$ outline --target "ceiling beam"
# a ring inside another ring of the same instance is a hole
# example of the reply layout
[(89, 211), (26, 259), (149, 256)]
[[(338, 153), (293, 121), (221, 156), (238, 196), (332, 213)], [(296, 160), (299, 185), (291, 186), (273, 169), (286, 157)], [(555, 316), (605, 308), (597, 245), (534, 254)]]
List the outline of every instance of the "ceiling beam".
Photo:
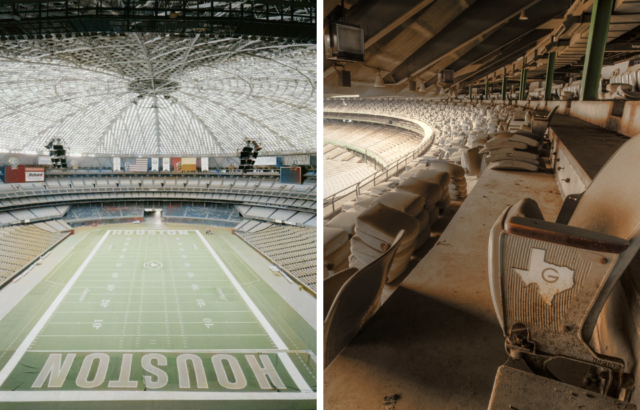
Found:
[(391, 73), (392, 78), (400, 82), (411, 76), (416, 76), (429, 67), (451, 54), (455, 53), (461, 48), (501, 26), (517, 15), (523, 10), (537, 3), (542, 0), (481, 0), (472, 5), (428, 42), (416, 51)]

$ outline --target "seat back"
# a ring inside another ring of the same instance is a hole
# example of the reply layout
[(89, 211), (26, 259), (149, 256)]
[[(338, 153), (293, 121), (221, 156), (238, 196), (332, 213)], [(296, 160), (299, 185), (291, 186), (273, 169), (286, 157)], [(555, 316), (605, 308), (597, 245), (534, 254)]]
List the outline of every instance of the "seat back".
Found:
[(569, 221), (568, 225), (586, 229), (630, 240), (634, 239), (640, 225), (640, 190), (637, 186), (640, 176), (640, 137), (635, 137), (627, 142), (614, 154), (597, 175), (582, 197)]
[(555, 106), (549, 113), (546, 118), (546, 120), (550, 123), (554, 115), (558, 108), (558, 106)]
[(335, 297), (326, 315), (324, 323), (324, 366), (327, 367), (347, 345), (379, 308), (383, 289), (396, 252), (404, 235), (404, 229), (397, 234), (391, 247), (377, 259), (354, 274), (344, 284)]

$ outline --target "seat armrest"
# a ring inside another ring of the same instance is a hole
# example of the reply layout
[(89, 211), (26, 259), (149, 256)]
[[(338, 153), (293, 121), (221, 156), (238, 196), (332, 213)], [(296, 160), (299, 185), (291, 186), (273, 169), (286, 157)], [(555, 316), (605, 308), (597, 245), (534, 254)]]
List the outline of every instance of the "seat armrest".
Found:
[(505, 226), (505, 231), (510, 234), (561, 245), (598, 252), (604, 252), (616, 254), (624, 252), (630, 245), (629, 241), (624, 239), (584, 229), (536, 219), (518, 217), (514, 217), (507, 220)]
[(566, 197), (556, 220), (556, 223), (567, 225), (569, 222), (578, 204), (584, 193), (579, 194), (573, 194)]

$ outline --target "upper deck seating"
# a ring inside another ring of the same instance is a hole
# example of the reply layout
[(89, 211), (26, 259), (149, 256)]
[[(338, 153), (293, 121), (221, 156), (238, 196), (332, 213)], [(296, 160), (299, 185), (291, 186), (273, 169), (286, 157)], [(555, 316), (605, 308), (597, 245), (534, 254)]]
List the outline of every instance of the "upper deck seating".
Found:
[[(423, 136), (411, 131), (386, 125), (355, 122), (324, 121), (323, 136), (325, 140), (339, 141), (360, 148), (364, 151), (376, 154), (388, 163), (390, 163), (412, 151), (419, 145), (422, 140)], [(336, 156), (332, 156), (330, 159), (349, 160)], [(334, 149), (333, 152), (338, 151)]]
[(71, 203), (75, 200), (91, 200), (108, 202), (140, 200), (161, 200), (166, 199), (191, 201), (196, 198), (205, 202), (256, 203), (275, 203), (281, 199), (294, 201), (285, 204), (297, 208), (315, 209), (317, 189), (315, 179), (309, 178), (302, 184), (281, 184), (279, 180), (271, 177), (263, 179), (252, 177), (220, 177), (202, 176), (183, 187), (188, 179), (174, 176), (153, 177), (109, 176), (76, 176), (72, 177), (55, 175), (47, 175), (45, 184), (0, 184), (0, 212), (28, 206), (41, 207), (46, 205), (55, 206)]
[(640, 100), (640, 90), (638, 86), (640, 78), (640, 65), (635, 65), (630, 67), (623, 73), (615, 73), (609, 80), (609, 84), (607, 84), (605, 93), (601, 93), (599, 99)]

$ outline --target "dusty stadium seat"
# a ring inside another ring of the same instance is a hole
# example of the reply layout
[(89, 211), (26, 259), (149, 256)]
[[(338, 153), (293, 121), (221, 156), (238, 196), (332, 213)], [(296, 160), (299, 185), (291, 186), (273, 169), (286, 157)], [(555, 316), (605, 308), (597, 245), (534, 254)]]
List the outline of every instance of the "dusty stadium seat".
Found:
[(324, 258), (324, 263), (327, 267), (329, 271), (333, 271), (335, 267), (342, 265), (348, 257), (349, 253), (349, 235), (342, 229), (325, 226), (323, 230), (324, 250), (323, 254)]
[(391, 208), (396, 209), (409, 215), (415, 217), (425, 208), (425, 199), (419, 195), (403, 190), (388, 192), (378, 198), (375, 203), (380, 203)]
[(360, 213), (355, 211), (351, 211), (347, 212), (342, 212), (337, 215), (328, 222), (325, 226), (328, 228), (335, 228), (340, 229), (344, 231), (351, 237), (356, 233), (354, 232), (355, 226), (355, 222)]
[(331, 363), (379, 308), (383, 289), (395, 255), (403, 238), (404, 231), (400, 230), (395, 237), (387, 250), (371, 263), (359, 270), (351, 269), (340, 272), (324, 281), (324, 304), (325, 308), (324, 333), (324, 368), (328, 367)]
[[(390, 281), (394, 280), (407, 266), (411, 253), (415, 249), (417, 237), (420, 232), (420, 224), (418, 220), (404, 213), (381, 204), (378, 204), (373, 207), (362, 214), (357, 218), (355, 232), (362, 242), (380, 254), (386, 250), (391, 244), (399, 231), (403, 230), (405, 233), (399, 249), (399, 254), (408, 249), (409, 253), (406, 258), (399, 260), (396, 257), (391, 267), (392, 274), (387, 278)], [(350, 268), (361, 264), (362, 261), (353, 260), (354, 256), (352, 251), (350, 263)]]
[[(522, 200), (515, 205), (504, 210), (492, 229), (489, 241), (489, 278), (494, 307), (506, 339), (506, 347), (510, 355), (509, 367), (521, 359), (536, 375), (525, 388), (542, 387), (544, 374), (559, 378), (560, 383), (582, 382), (582, 377), (566, 378), (571, 370), (592, 378), (593, 390), (614, 399), (626, 388), (625, 362), (620, 358), (610, 356), (606, 350), (595, 350), (591, 343), (595, 328), (607, 333), (618, 324), (601, 313), (612, 290), (640, 247), (640, 190), (629, 190), (628, 181), (640, 179), (640, 138), (632, 138), (619, 149), (601, 170), (583, 194), (568, 196), (555, 223), (544, 221), (536, 203), (529, 199)], [(500, 387), (507, 385), (499, 372), (494, 389), (494, 396), (504, 394)], [(590, 366), (594, 371), (586, 372)]]

